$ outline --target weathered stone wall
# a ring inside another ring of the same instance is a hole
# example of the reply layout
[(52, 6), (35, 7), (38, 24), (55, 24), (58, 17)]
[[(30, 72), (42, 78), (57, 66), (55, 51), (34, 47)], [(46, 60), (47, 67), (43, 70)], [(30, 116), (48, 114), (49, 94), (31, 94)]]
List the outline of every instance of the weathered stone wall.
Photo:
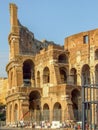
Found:
[[(32, 113), (31, 108), (33, 111), (33, 115), (34, 113), (36, 117), (36, 110), (43, 111), (50, 111), (48, 119), (50, 122), (57, 119), (56, 117), (58, 113), (56, 114), (56, 110), (60, 111), (58, 117), (61, 122), (67, 120), (78, 120), (75, 114), (75, 110), (79, 114), (81, 111), (81, 88), (82, 84), (87, 83), (91, 83), (94, 81), (98, 82), (97, 78), (98, 74), (97, 70), (98, 68), (98, 51), (97, 53), (98, 45), (98, 31), (97, 29), (77, 34), (70, 36), (65, 39), (64, 47), (45, 40), (43, 41), (39, 41), (35, 39), (34, 34), (30, 32), (27, 28), (22, 26), (19, 22), (17, 18), (17, 12), (16, 14), (17, 9), (16, 5), (12, 4), (10, 5), (11, 23), (11, 31), (9, 35), (10, 60), (6, 68), (8, 75), (8, 89), (6, 101), (7, 105), (7, 124), (15, 124), (19, 120), (23, 119), (24, 120), (31, 120), (30, 114)], [(12, 110), (13, 115), (10, 114)], [(27, 113), (26, 117), (23, 116)]]
[(5, 104), (6, 104), (6, 100), (5, 99), (7, 95), (7, 93), (8, 87), (7, 89), (8, 85), (8, 79), (6, 78), (0, 78), (0, 103)]

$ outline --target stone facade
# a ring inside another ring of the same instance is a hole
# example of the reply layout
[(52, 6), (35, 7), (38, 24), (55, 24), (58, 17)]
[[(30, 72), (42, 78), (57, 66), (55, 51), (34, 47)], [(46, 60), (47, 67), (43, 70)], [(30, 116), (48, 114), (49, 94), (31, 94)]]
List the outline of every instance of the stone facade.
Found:
[(5, 100), (7, 92), (7, 88), (8, 84), (7, 86), (8, 82), (8, 79), (6, 78), (0, 78), (0, 104), (4, 104), (5, 105), (6, 104), (6, 100)]
[(34, 34), (25, 27), (21, 25), (17, 17), (17, 6), (14, 4), (10, 4), (10, 16), (11, 30), (8, 38), (10, 50), (10, 59), (8, 65), (7, 64), (6, 69), (8, 76), (8, 90), (6, 99), (7, 107), (7, 118), (6, 120), (7, 124), (15, 124), (21, 120), (28, 121), (26, 120), (33, 121), (47, 120), (50, 122), (54, 120), (57, 120), (62, 122), (66, 120), (72, 121), (81, 120), (81, 86), (84, 84), (88, 84), (94, 82), (98, 82), (97, 76), (98, 74), (98, 34), (98, 29), (93, 30), (76, 34), (72, 36), (65, 38), (65, 42), (63, 46), (58, 45), (50, 41), (39, 41), (35, 39)]

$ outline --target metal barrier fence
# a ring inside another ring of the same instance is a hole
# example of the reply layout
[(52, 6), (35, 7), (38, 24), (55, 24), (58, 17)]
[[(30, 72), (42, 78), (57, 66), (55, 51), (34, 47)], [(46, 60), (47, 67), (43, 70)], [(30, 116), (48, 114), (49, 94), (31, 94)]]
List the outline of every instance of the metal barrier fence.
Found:
[(86, 85), (82, 86), (82, 130), (87, 130), (85, 129), (93, 130), (97, 130), (98, 128), (98, 84), (89, 84), (91, 85)]
[[(49, 110), (45, 110), (41, 111), (39, 110), (31, 111), (30, 117), (31, 116), (30, 118), (32, 119), (30, 121), (34, 122), (35, 120), (38, 124), (40, 121), (50, 121), (50, 113), (52, 113), (52, 117), (51, 117), (53, 121), (58, 121), (62, 122), (62, 116), (64, 117), (64, 121), (66, 121), (66, 110), (63, 111), (62, 109), (59, 109), (51, 111)], [(74, 112), (74, 116), (76, 121), (82, 121), (82, 114), (81, 110), (76, 110), (75, 108)], [(65, 115), (62, 115), (63, 113)]]
[(6, 126), (6, 121), (0, 121), (0, 127)]

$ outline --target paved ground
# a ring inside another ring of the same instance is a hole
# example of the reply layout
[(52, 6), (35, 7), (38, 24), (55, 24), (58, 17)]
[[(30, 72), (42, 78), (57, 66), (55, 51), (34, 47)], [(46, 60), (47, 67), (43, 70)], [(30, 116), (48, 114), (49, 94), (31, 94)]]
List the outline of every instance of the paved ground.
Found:
[(0, 127), (0, 130), (32, 130), (32, 128), (12, 128)]
[(33, 130), (30, 128), (0, 128), (0, 130)]

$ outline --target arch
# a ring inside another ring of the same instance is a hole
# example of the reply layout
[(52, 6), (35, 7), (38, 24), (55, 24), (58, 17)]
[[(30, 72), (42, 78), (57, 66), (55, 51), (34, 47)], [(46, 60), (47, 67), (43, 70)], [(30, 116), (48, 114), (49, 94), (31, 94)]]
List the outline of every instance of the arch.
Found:
[(46, 102), (43, 106), (43, 120), (49, 121), (50, 118), (49, 117), (50, 113), (49, 108), (49, 106)]
[(40, 73), (41, 72), (37, 71), (37, 87), (40, 87)]
[(36, 90), (34, 91), (32, 91), (29, 95), (29, 109), (31, 113), (31, 118), (38, 123), (39, 123), (40, 120), (42, 120), (41, 105), (41, 97), (40, 93)]
[(30, 86), (31, 84), (31, 79), (34, 80), (35, 79), (34, 70), (34, 62), (33, 64), (32, 60), (28, 59), (29, 60), (24, 61), (23, 66), (23, 78), (24, 86)]
[(29, 109), (33, 109), (31, 110), (37, 109), (37, 110), (41, 109), (41, 102), (40, 101), (41, 97), (40, 93), (36, 90), (34, 91), (32, 91), (29, 95)]
[(58, 59), (58, 63), (68, 63), (68, 57), (64, 54), (60, 54), (62, 55), (59, 55)]
[(82, 79), (82, 85), (85, 85), (90, 84), (90, 69), (89, 65), (85, 64), (82, 68), (82, 73), (81, 71), (82, 75), (81, 73)]
[(66, 69), (62, 67), (61, 69), (60, 67), (60, 73), (61, 83), (67, 83), (67, 74)]
[(53, 120), (56, 121), (61, 121), (62, 119), (62, 114), (61, 110), (62, 112), (61, 104), (58, 102), (57, 101), (54, 105), (53, 110)]
[(96, 49), (95, 52), (95, 60), (98, 60), (98, 49)]
[(71, 80), (72, 83), (73, 81), (73, 84), (77, 84), (77, 70), (74, 68), (72, 68), (70, 72)]
[(91, 116), (91, 106), (92, 108), (91, 103), (87, 102), (87, 104), (86, 102), (84, 108), (85, 106), (85, 120), (88, 120), (89, 123), (91, 119), (90, 120)]
[(9, 121), (11, 124), (12, 120), (12, 103), (9, 108)]
[(49, 83), (50, 81), (50, 71), (48, 67), (45, 67), (43, 71), (43, 83)]
[(18, 106), (19, 105), (15, 104), (14, 109), (14, 119), (16, 125), (18, 121)]
[(48, 109), (49, 111), (49, 106), (46, 102), (43, 106), (43, 110), (47, 110)]
[(73, 104), (72, 103), (73, 111), (73, 112), (75, 120), (81, 120), (81, 106), (80, 95), (80, 91), (78, 89), (74, 89), (71, 93), (71, 100)]

